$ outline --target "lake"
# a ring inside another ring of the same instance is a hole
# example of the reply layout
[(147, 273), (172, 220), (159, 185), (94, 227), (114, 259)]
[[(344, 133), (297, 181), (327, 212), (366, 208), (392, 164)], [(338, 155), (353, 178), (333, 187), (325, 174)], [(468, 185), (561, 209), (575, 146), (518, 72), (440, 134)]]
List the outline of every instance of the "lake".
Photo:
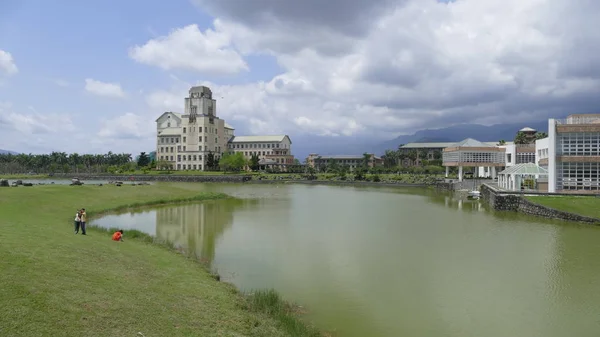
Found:
[(418, 188), (351, 187), (291, 184), (271, 185), (204, 184), (203, 189), (227, 193), (242, 199), (163, 207), (94, 219), (92, 225), (124, 228), (126, 241), (128, 229), (135, 228), (172, 242), (211, 265), (225, 281), (233, 283), (242, 290), (274, 288), (286, 299), (304, 306), (308, 311), (306, 318), (323, 330), (336, 332), (340, 336), (536, 337), (597, 337), (600, 333), (600, 228), (586, 225), (571, 224), (510, 213), (489, 212), (477, 201), (459, 200), (449, 194)]

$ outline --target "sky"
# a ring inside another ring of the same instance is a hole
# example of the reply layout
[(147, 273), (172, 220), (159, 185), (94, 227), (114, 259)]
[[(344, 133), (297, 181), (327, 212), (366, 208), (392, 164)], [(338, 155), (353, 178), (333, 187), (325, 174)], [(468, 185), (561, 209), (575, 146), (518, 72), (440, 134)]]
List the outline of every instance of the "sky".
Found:
[(591, 0), (302, 0), (169, 0), (85, 0), (1, 0), (0, 5), (0, 149), (29, 153), (59, 151), (84, 153), (153, 151), (157, 119), (164, 111), (183, 112), (183, 100), (192, 85), (208, 85), (217, 99), (217, 114), (236, 128), (236, 135), (287, 134), (294, 140), (383, 141), (424, 128), (438, 128), (460, 123), (490, 124), (538, 120), (573, 113), (598, 112), (600, 97), (600, 32), (594, 22), (600, 15), (600, 2)]

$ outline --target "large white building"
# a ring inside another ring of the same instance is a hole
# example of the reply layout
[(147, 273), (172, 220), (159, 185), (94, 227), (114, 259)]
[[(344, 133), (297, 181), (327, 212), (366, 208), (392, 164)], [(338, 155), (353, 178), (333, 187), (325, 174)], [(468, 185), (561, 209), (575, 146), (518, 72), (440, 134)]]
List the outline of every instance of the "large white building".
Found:
[(256, 153), (265, 165), (275, 164), (293, 164), (294, 159), (291, 153), (291, 140), (287, 135), (281, 136), (248, 136), (236, 137), (234, 128), (217, 116), (216, 102), (210, 89), (204, 86), (196, 86), (189, 89), (189, 97), (185, 98), (184, 114), (173, 112), (165, 112), (156, 120), (157, 130), (156, 160), (169, 163), (173, 170), (209, 170), (207, 159), (209, 154), (214, 155), (215, 159), (219, 159), (225, 152), (243, 152), (247, 159)]
[(548, 166), (548, 192), (555, 193), (583, 193), (596, 194), (600, 193), (600, 114), (573, 114), (564, 119), (549, 119), (548, 124), (549, 128), (548, 138), (536, 142), (536, 156), (538, 164), (543, 167)]

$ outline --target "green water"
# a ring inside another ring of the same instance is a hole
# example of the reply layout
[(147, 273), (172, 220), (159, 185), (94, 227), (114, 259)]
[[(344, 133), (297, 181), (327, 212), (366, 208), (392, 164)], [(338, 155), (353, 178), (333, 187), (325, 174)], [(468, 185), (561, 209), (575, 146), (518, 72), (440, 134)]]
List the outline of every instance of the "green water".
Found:
[(148, 211), (111, 216), (95, 221), (96, 225), (139, 229), (176, 243), (199, 258), (210, 262), (223, 278), (244, 290), (273, 287), (287, 299), (299, 303), (308, 310), (306, 318), (323, 330), (336, 332), (338, 336), (357, 336), (532, 337), (600, 337), (600, 228), (552, 221), (515, 214), (492, 214), (476, 202), (458, 200), (449, 195), (429, 190), (291, 185), (209, 185), (205, 190), (222, 191), (245, 199), (152, 209)]

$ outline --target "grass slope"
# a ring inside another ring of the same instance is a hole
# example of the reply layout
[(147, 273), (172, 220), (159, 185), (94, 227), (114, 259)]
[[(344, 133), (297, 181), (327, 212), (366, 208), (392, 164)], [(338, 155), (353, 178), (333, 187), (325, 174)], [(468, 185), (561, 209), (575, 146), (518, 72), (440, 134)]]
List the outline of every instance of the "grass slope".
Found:
[(599, 218), (600, 220), (600, 198), (592, 196), (529, 196), (526, 198), (535, 203), (558, 210), (564, 211), (590, 217)]
[(43, 186), (8, 188), (0, 188), (0, 311), (0, 336), (142, 336), (186, 336), (317, 336), (316, 332), (299, 322), (272, 292), (259, 292), (251, 297), (243, 297), (232, 286), (218, 282), (196, 262), (159, 245), (131, 239), (121, 243), (111, 241), (110, 234), (100, 230), (89, 229), (87, 236), (73, 234), (72, 219), (77, 208), (85, 207), (91, 215), (96, 211), (118, 208), (123, 205), (140, 205), (159, 201), (164, 203), (175, 198), (194, 200), (225, 197), (218, 194), (199, 194), (191, 184), (179, 185), (160, 184), (151, 186)]

